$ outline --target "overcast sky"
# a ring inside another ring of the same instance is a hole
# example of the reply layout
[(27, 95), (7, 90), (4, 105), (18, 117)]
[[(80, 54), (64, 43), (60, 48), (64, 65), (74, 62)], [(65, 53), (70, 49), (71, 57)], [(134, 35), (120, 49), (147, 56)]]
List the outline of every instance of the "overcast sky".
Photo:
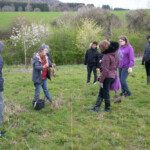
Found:
[(91, 3), (95, 5), (96, 6), (100, 6), (100, 7), (105, 4), (107, 4), (111, 6), (113, 8), (120, 7), (118, 8), (138, 9), (143, 9), (148, 8), (148, 1), (150, 2), (150, 0), (60, 0), (62, 2), (76, 2), (80, 3), (91, 4)]

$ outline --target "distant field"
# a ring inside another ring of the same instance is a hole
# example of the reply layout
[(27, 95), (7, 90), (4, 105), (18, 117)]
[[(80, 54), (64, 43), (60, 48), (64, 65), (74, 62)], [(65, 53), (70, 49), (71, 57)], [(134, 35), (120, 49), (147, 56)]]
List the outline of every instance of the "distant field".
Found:
[[(0, 12), (0, 30), (6, 30), (9, 26), (13, 18), (19, 16), (25, 16), (30, 19), (42, 21), (44, 20), (44, 21), (48, 22), (57, 17), (61, 15), (64, 12)], [(116, 15), (122, 20), (126, 19), (125, 18), (125, 14), (130, 11), (128, 10), (124, 11), (112, 11), (112, 13)], [(150, 10), (147, 10), (149, 14), (150, 14)]]
[(29, 18), (30, 19), (32, 19), (42, 21), (42, 20), (46, 21), (50, 21), (56, 17), (62, 14), (64, 12), (0, 12), (0, 30), (4, 30), (8, 28), (13, 18), (17, 17), (18, 16), (25, 16)]
[(129, 10), (125, 10), (127, 11), (113, 11), (111, 12), (119, 17), (119, 19), (124, 20), (125, 18), (125, 14), (129, 12)]

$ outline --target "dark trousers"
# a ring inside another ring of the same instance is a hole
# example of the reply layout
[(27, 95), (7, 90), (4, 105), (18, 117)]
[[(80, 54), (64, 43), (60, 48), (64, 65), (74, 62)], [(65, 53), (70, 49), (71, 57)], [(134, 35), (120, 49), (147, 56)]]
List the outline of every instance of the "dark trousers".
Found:
[(128, 67), (124, 68), (119, 68), (119, 76), (121, 84), (122, 92), (123, 93), (131, 94), (131, 93), (128, 86), (127, 81), (127, 79), (129, 75), (128, 71)]
[(96, 69), (97, 67), (93, 65), (94, 66), (90, 65), (92, 66), (88, 65), (87, 68), (88, 75), (87, 76), (87, 82), (90, 82), (91, 74), (93, 70), (94, 78), (94, 82), (98, 81), (97, 80), (97, 73)]
[(110, 106), (110, 97), (109, 93), (111, 84), (116, 80), (112, 78), (107, 78), (104, 80), (103, 87), (104, 88), (100, 88), (98, 98), (95, 106), (98, 107), (100, 107), (101, 103), (103, 100), (104, 98), (105, 102), (105, 107), (106, 105)]
[(145, 62), (145, 67), (147, 75), (148, 76), (150, 76), (150, 60), (149, 62)]

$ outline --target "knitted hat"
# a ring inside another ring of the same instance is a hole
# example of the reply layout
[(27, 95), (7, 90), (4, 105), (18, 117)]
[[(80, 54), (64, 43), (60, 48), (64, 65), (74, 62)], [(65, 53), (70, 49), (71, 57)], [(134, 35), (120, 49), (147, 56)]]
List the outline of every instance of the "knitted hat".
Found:
[(98, 44), (95, 40), (92, 44), (98, 45)]

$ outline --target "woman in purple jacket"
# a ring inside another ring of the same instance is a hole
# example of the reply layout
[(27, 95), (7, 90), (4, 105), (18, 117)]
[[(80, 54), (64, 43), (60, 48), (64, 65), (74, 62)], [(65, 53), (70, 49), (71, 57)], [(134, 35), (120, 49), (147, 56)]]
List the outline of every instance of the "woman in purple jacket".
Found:
[(119, 57), (117, 51), (119, 47), (119, 44), (116, 42), (111, 42), (107, 40), (105, 40), (101, 42), (99, 46), (101, 50), (104, 55), (103, 56), (101, 68), (101, 73), (99, 81), (100, 81), (100, 89), (96, 104), (94, 104), (96, 105), (92, 108), (87, 109), (90, 110), (98, 112), (100, 106), (104, 98), (105, 102), (105, 109), (101, 109), (105, 111), (111, 111), (110, 106), (110, 97), (109, 92), (111, 84), (114, 82), (117, 77), (117, 71), (119, 64)]
[(131, 93), (128, 87), (127, 80), (129, 74), (132, 73), (132, 68), (134, 65), (134, 51), (131, 45), (130, 45), (128, 40), (126, 36), (120, 36), (119, 39), (120, 47), (118, 51), (120, 61), (119, 66), (119, 76), (121, 84), (122, 89), (122, 93), (119, 95), (123, 96), (128, 97), (126, 96), (131, 96)]

